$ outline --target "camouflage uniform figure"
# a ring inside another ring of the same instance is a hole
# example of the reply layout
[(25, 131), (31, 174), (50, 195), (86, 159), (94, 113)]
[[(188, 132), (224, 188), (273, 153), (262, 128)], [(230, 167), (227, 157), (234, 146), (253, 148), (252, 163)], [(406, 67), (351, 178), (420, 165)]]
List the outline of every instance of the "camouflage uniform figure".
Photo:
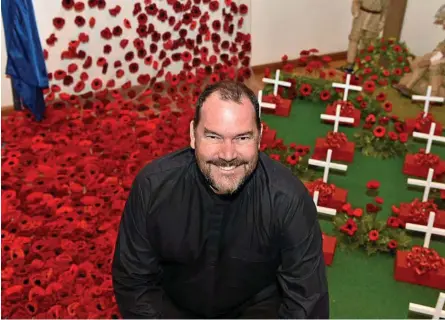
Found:
[[(445, 94), (444, 82), (445, 74), (445, 40), (438, 44), (436, 48), (431, 52), (424, 55), (413, 60), (411, 64), (412, 72), (404, 76), (397, 85), (394, 86), (399, 92), (405, 96), (410, 97), (414, 93), (421, 94), (425, 94), (427, 85), (431, 85), (432, 89), (432, 96), (444, 96)], [(440, 25), (445, 29), (445, 5), (443, 5), (437, 12), (435, 16), (435, 24)], [(439, 54), (439, 58), (433, 58)], [(425, 81), (419, 81), (421, 80), (427, 80)]]
[(341, 69), (349, 72), (353, 71), (358, 50), (367, 48), (372, 41), (378, 38), (384, 26), (386, 15), (388, 10), (389, 0), (353, 0), (352, 5), (352, 11), (353, 19), (351, 31), (349, 35), (349, 43), (347, 55), (347, 65)]

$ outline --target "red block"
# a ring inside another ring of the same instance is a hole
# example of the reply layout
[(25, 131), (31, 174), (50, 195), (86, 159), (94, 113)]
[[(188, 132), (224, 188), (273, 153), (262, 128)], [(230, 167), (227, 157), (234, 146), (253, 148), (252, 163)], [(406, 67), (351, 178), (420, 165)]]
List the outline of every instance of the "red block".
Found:
[[(426, 221), (418, 221), (421, 219), (416, 219), (414, 216), (410, 215), (410, 204), (408, 203), (401, 203), (399, 208), (400, 210), (398, 214), (398, 218), (400, 218), (403, 222), (408, 223), (413, 223), (427, 226), (428, 216), (427, 214), (425, 220)], [(437, 210), (435, 217), (435, 220), (433, 226), (437, 228), (445, 229), (445, 211), (441, 210)]]
[(413, 269), (407, 265), (407, 258), (409, 251), (397, 251), (396, 255), (394, 273), (394, 277), (396, 281), (405, 282), (433, 288), (441, 290), (445, 290), (445, 268), (441, 268), (435, 272), (429, 272), (422, 275), (418, 275)]
[[(430, 166), (422, 166), (416, 163), (414, 154), (407, 154), (404, 162), (403, 169), (403, 173), (407, 175), (418, 177), (426, 179), (427, 177)], [(434, 169), (434, 176), (433, 180), (441, 179), (445, 173), (445, 161), (439, 159), (439, 162), (435, 165), (431, 167)]]
[[(349, 141), (339, 148), (332, 149), (332, 160), (335, 161), (349, 162), (353, 162), (355, 149), (355, 144)], [(326, 138), (318, 138), (317, 137), (313, 155), (313, 159), (322, 160), (326, 159), (327, 153), (329, 147), (325, 145)]]
[[(327, 204), (323, 204), (323, 206), (334, 209), (339, 210), (341, 210), (342, 206), (347, 202), (347, 196), (348, 192), (347, 190), (336, 187), (333, 196), (332, 196)], [(312, 182), (306, 182), (305, 184), (308, 189), (309, 184)], [(310, 192), (311, 196), (313, 196), (313, 192)]]
[(333, 261), (334, 256), (337, 243), (337, 239), (334, 237), (323, 234), (323, 251), (325, 263), (327, 265), (331, 265)]
[[(409, 134), (410, 134), (414, 131), (416, 122), (416, 118), (409, 118), (405, 120), (407, 130)], [(441, 136), (442, 134), (442, 126), (440, 122), (435, 121), (436, 125), (435, 131), (435, 135), (437, 135)], [(426, 126), (419, 132), (427, 133), (428, 135), (431, 126), (429, 125), (427, 126)]]
[[(340, 126), (341, 125), (357, 127), (361, 124), (360, 123), (361, 111), (358, 109), (354, 109), (353, 114), (352, 116), (347, 116), (353, 118), (354, 118), (354, 123), (348, 123), (340, 122)], [(334, 115), (335, 117), (336, 111), (336, 106), (328, 105), (326, 109), (325, 113), (329, 115)], [(334, 120), (324, 120), (325, 123), (334, 123)]]
[(276, 107), (275, 111), (275, 115), (285, 117), (289, 117), (289, 116), (291, 109), (292, 104), (292, 100), (286, 99), (282, 99), (282, 103), (278, 104)]
[(262, 135), (261, 144), (264, 144), (270, 147), (271, 147), (276, 139), (276, 130), (271, 129), (267, 129), (263, 131)]

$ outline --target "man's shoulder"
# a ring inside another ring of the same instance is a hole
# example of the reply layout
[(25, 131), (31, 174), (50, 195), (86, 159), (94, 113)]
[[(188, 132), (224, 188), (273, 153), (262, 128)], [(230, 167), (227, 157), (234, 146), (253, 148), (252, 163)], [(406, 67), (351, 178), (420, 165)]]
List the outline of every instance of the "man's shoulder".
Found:
[(136, 177), (139, 181), (149, 180), (156, 183), (162, 183), (163, 181), (171, 179), (171, 177), (178, 173), (180, 174), (185, 171), (187, 171), (190, 165), (194, 160), (194, 151), (190, 148), (185, 148), (173, 152), (158, 158), (145, 165), (138, 173)]
[(298, 198), (306, 194), (307, 190), (304, 184), (298, 177), (294, 175), (290, 169), (286, 167), (281, 163), (271, 158), (265, 153), (260, 153), (260, 162), (262, 166), (269, 185), (274, 191), (291, 199), (292, 198)]

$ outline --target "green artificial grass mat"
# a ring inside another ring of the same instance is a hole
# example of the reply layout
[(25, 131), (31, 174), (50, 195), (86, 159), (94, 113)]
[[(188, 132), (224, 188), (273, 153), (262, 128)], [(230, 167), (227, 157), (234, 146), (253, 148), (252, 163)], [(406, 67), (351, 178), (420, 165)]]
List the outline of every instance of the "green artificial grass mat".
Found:
[[(394, 268), (395, 256), (388, 254), (380, 254), (369, 256), (361, 249), (350, 251), (337, 248), (332, 265), (328, 267), (328, 277), (329, 281), (332, 318), (425, 318), (421, 315), (409, 312), (408, 308), (409, 302), (435, 307), (440, 291), (432, 288), (401, 282), (394, 281)], [(366, 183), (374, 178), (382, 183), (378, 194), (385, 200), (381, 210), (378, 214), (378, 219), (387, 219), (391, 214), (391, 205), (399, 206), (400, 202), (411, 202), (416, 197), (422, 199), (423, 189), (407, 185), (408, 176), (404, 175), (402, 171), (404, 158), (398, 158), (383, 160), (365, 156), (356, 150), (353, 163), (347, 163), (348, 167), (346, 173), (330, 169), (328, 182), (334, 183), (337, 187), (348, 190), (348, 201), (355, 207), (365, 207), (366, 203), (372, 202), (372, 198), (366, 195)], [(292, 106), (290, 117), (280, 117), (266, 114), (262, 116), (263, 120), (273, 129), (277, 130), (277, 138), (282, 138), (287, 145), (292, 142), (310, 146), (312, 153), (316, 138), (325, 136), (328, 131), (333, 130), (333, 124), (323, 124), (320, 115), (325, 112), (326, 105), (321, 103), (298, 100), (294, 100)], [(441, 255), (445, 257), (445, 241), (436, 236), (432, 236), (430, 247), (438, 251)], [(323, 231), (329, 235), (333, 235), (333, 229), (332, 218), (320, 214), (320, 221)], [(445, 160), (445, 145), (433, 144), (431, 152), (437, 154)], [(423, 245), (423, 237), (422, 233), (409, 232), (414, 244)], [(350, 141), (354, 132), (360, 128), (350, 128), (340, 125), (339, 130), (347, 134)], [(413, 152), (426, 146), (426, 140), (416, 140), (412, 147)]]

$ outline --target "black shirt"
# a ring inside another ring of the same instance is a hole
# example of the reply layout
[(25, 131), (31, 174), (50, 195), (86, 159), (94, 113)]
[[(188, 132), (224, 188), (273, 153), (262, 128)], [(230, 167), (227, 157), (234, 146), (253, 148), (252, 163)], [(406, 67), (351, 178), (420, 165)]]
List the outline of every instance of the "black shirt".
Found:
[(322, 236), (314, 203), (302, 182), (280, 163), (260, 152), (257, 168), (239, 191), (232, 196), (218, 196), (210, 189), (195, 160), (194, 150), (187, 148), (160, 158), (145, 166), (136, 176), (126, 204), (120, 225), (113, 263), (113, 281), (116, 299), (123, 318), (162, 318), (163, 294), (179, 306), (202, 318), (223, 317), (272, 286), (276, 286), (282, 298), (278, 316), (284, 318), (307, 318), (322, 313), (321, 317), (328, 318), (327, 294), (328, 290), (322, 250)]

